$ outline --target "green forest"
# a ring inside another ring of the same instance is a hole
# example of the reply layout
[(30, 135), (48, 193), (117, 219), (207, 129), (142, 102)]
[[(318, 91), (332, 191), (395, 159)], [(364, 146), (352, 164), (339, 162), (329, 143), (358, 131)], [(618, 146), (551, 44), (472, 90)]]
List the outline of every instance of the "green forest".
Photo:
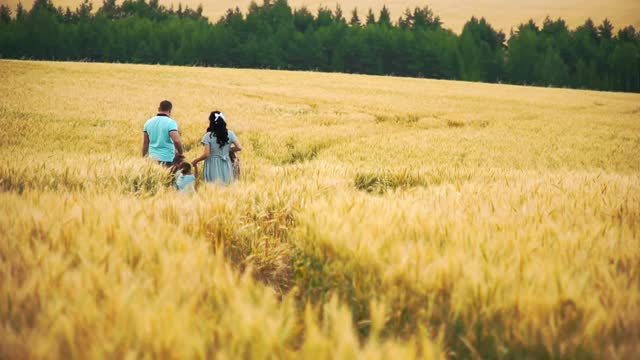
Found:
[(202, 15), (202, 8), (169, 8), (159, 5), (158, 0), (126, 0), (120, 4), (113, 0), (105, 0), (97, 10), (86, 0), (75, 9), (55, 7), (50, 0), (36, 0), (28, 12), (19, 4), (16, 10), (0, 4), (0, 58), (163, 64), (322, 71), (403, 76), (634, 92), (640, 92), (640, 34), (631, 26), (616, 28), (606, 19), (599, 25), (589, 19), (575, 29), (570, 29), (562, 19), (547, 18), (541, 25), (531, 21), (520, 25), (508, 35), (494, 29), (485, 19), (470, 18), (459, 35), (444, 28), (441, 19), (427, 6), (406, 11), (400, 18), (393, 20), (385, 6), (379, 13), (359, 13), (357, 9), (344, 13), (339, 6), (335, 9), (321, 8), (314, 13), (306, 8), (292, 9), (285, 0), (266, 0), (261, 4), (252, 3), (244, 14), (238, 7), (229, 11), (214, 24)]

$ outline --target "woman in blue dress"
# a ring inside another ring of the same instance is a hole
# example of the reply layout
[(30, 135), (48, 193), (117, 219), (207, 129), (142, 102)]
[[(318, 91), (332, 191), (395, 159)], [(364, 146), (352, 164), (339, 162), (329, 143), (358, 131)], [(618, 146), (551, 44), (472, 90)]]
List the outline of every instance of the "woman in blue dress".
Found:
[(235, 134), (231, 131), (227, 129), (224, 115), (219, 111), (213, 111), (209, 117), (209, 126), (206, 133), (203, 137), (201, 142), (204, 147), (203, 154), (191, 162), (195, 167), (199, 161), (204, 161), (203, 175), (206, 182), (216, 182), (225, 184), (229, 184), (235, 180), (234, 178), (232, 161), (230, 157), (230, 152), (237, 152), (242, 150), (240, 143)]

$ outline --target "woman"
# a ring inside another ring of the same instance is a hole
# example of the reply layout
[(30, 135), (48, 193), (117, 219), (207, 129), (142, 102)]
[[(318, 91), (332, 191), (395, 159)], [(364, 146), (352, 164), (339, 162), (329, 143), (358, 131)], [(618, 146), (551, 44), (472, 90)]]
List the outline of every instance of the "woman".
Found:
[[(203, 173), (205, 182), (220, 182), (225, 184), (229, 184), (234, 181), (234, 177), (232, 161), (230, 157), (230, 152), (237, 152), (243, 150), (235, 134), (227, 129), (224, 115), (219, 111), (213, 111), (209, 117), (209, 126), (201, 142), (205, 146), (202, 155), (192, 161), (192, 165), (196, 166), (198, 162), (204, 160), (204, 166)], [(233, 143), (234, 147), (230, 147)]]

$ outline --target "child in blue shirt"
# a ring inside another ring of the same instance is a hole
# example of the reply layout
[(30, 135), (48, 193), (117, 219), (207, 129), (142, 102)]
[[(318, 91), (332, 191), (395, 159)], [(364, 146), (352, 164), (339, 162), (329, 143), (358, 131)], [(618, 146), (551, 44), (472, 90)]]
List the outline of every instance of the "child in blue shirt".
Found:
[(176, 179), (176, 187), (180, 192), (184, 192), (191, 193), (195, 192), (195, 182), (197, 174), (197, 167), (193, 166), (188, 162), (182, 162), (178, 167), (179, 171), (178, 175)]

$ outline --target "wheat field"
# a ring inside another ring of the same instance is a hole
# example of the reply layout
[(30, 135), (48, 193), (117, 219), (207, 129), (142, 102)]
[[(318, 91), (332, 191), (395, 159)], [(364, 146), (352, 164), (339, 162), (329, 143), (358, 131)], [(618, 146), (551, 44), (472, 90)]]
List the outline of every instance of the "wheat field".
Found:
[[(572, 29), (583, 24), (587, 18), (592, 18), (598, 25), (606, 18), (613, 22), (617, 30), (629, 25), (640, 28), (640, 0), (611, 0), (607, 1), (585, 0), (529, 0), (525, 1), (513, 0), (460, 0), (456, 1), (444, 0), (431, 0), (427, 1), (405, 0), (288, 0), (291, 6), (297, 8), (305, 6), (314, 14), (320, 7), (327, 7), (333, 10), (339, 3), (346, 18), (350, 20), (352, 9), (357, 8), (360, 19), (364, 22), (368, 9), (372, 8), (377, 18), (383, 6), (388, 6), (393, 22), (403, 15), (407, 8), (430, 6), (443, 22), (445, 28), (450, 29), (457, 33), (461, 32), (464, 25), (472, 16), (485, 17), (496, 30), (502, 30), (508, 35), (511, 29), (517, 29), (518, 25), (532, 19), (541, 25), (546, 16), (555, 19), (561, 16)], [(177, 9), (179, 4), (193, 8), (203, 5), (203, 13), (210, 21), (215, 22), (229, 10), (238, 6), (245, 14), (252, 0), (159, 0), (160, 4)], [(73, 11), (83, 0), (52, 0), (54, 6), (70, 7)], [(29, 10), (33, 1), (9, 0), (0, 0), (0, 2), (9, 5), (14, 11), (19, 1)], [(102, 1), (92, 0), (94, 10), (102, 5)]]
[[(369, 358), (596, 358), (629, 359), (640, 357), (640, 95), (402, 78), (296, 72), (134, 65), (0, 61), (0, 123), (4, 132), (0, 166), (0, 358)], [(162, 99), (171, 99), (189, 159), (197, 157), (210, 110), (221, 109), (246, 149), (242, 152), (243, 180), (228, 187), (200, 184), (195, 195), (177, 194), (167, 185), (164, 169), (140, 157), (143, 124)]]

